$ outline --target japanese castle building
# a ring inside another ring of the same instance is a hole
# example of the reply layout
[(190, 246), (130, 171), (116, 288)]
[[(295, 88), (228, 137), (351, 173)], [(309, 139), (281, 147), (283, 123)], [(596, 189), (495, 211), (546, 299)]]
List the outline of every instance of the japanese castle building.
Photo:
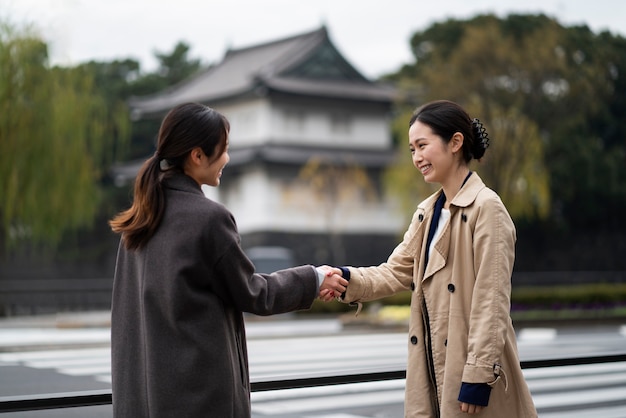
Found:
[(286, 248), (293, 252), (295, 263), (371, 265), (384, 261), (398, 241), (400, 232), (405, 228), (392, 200), (383, 192), (382, 173), (392, 162), (394, 154), (391, 136), (390, 117), (394, 89), (370, 81), (355, 69), (335, 48), (324, 26), (315, 31), (245, 48), (228, 50), (221, 62), (181, 84), (155, 95), (132, 99), (130, 105), (134, 119), (160, 119), (175, 105), (190, 101), (203, 103), (225, 114), (231, 123), (230, 143), (230, 163), (225, 168), (219, 188), (205, 188), (207, 196), (226, 205), (235, 216), (244, 248), (275, 246)]

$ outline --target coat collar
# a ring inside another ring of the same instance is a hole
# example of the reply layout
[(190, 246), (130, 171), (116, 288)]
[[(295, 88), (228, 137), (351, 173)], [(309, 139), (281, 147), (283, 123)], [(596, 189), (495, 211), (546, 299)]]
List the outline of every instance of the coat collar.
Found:
[(464, 185), (454, 197), (450, 203), (455, 206), (460, 207), (466, 207), (470, 205), (474, 202), (480, 191), (486, 187), (484, 183), (477, 173), (473, 172)]
[[(460, 207), (466, 207), (472, 204), (475, 200), (480, 191), (486, 187), (479, 175), (474, 171), (463, 186), (455, 196), (450, 203), (455, 206)], [(435, 203), (437, 199), (443, 191), (441, 188), (440, 189), (424, 200), (418, 207), (426, 211), (432, 211)]]
[(173, 173), (162, 179), (162, 181), (165, 187), (171, 189), (194, 193), (195, 194), (200, 194), (204, 195), (201, 188), (195, 180), (183, 173)]

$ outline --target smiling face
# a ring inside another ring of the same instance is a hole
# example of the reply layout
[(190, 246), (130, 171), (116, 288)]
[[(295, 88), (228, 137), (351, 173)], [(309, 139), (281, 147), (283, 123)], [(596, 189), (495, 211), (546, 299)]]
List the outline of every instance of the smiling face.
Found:
[(432, 129), (427, 125), (417, 120), (411, 126), (409, 130), (409, 146), (412, 156), (413, 163), (418, 170), (423, 174), (425, 182), (444, 184), (454, 171), (458, 164), (457, 160), (454, 155), (453, 143), (448, 144), (439, 136), (433, 133)]
[[(228, 148), (227, 147), (217, 160), (214, 160), (208, 164), (205, 184), (216, 187), (220, 185), (220, 181), (223, 169), (230, 160), (228, 152)], [(206, 160), (208, 161), (208, 157)]]
[(185, 173), (191, 177), (200, 185), (204, 184), (215, 187), (220, 186), (220, 179), (224, 168), (230, 159), (228, 152), (228, 146), (224, 151), (217, 159), (208, 157), (202, 150), (201, 148), (197, 147), (192, 150), (187, 158), (184, 169)]

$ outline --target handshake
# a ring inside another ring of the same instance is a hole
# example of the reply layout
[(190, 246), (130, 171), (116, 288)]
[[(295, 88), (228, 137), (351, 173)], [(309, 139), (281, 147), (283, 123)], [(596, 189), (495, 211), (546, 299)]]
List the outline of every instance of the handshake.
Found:
[(342, 276), (342, 272), (340, 269), (325, 265), (315, 268), (324, 274), (324, 278), (319, 288), (319, 293), (318, 297), (325, 302), (328, 302), (341, 296), (346, 290), (349, 282), (344, 278)]

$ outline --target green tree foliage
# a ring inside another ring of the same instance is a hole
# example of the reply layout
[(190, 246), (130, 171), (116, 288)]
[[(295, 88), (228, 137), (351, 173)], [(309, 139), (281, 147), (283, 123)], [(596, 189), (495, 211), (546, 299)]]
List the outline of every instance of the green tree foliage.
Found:
[(94, 79), (94, 83), (100, 90), (102, 96), (111, 104), (121, 101), (125, 102), (131, 95), (136, 94), (134, 84), (142, 77), (140, 63), (134, 59), (129, 58), (125, 59), (119, 59), (107, 62), (90, 61), (79, 66), (91, 73)]
[[(154, 72), (143, 72), (138, 61), (131, 59), (117, 60), (110, 62), (91, 62), (87, 64), (96, 75), (99, 86), (105, 86), (103, 93), (109, 95), (108, 102), (113, 106), (117, 106), (116, 101), (121, 101), (124, 105), (131, 96), (143, 96), (158, 93), (179, 83), (196, 74), (202, 67), (201, 59), (189, 57), (190, 45), (180, 40), (169, 53), (156, 51), (154, 53), (159, 65)], [(142, 159), (154, 151), (157, 132), (161, 121), (157, 119), (147, 119), (135, 120), (131, 114), (132, 124), (132, 134), (127, 156), (133, 159)]]
[[(201, 60), (189, 57), (189, 45), (180, 40), (169, 53), (155, 51), (155, 56), (159, 64), (154, 72), (143, 72), (139, 62), (131, 58), (118, 59), (111, 61), (90, 61), (78, 66), (92, 75), (98, 94), (104, 99), (111, 116), (122, 115), (126, 119), (131, 118), (127, 104), (128, 99), (132, 97), (156, 93), (160, 92), (192, 76), (201, 69)], [(142, 159), (153, 152), (156, 134), (161, 120), (132, 120), (130, 127), (130, 133), (126, 131), (110, 133), (117, 138), (121, 133), (125, 137), (130, 136), (131, 140), (122, 142), (125, 148), (121, 150), (125, 156), (134, 159)], [(109, 122), (109, 126), (114, 127), (119, 126), (119, 121), (112, 118)], [(115, 141), (118, 146), (121, 142)]]
[[(130, 111), (127, 105), (128, 98), (135, 94), (134, 84), (143, 77), (139, 62), (133, 59), (127, 58), (107, 62), (89, 61), (77, 67), (93, 76), (93, 84), (98, 94), (104, 101), (110, 116), (108, 124), (113, 130), (110, 134), (116, 139), (124, 138), (124, 141), (112, 141), (117, 146), (123, 146), (123, 149), (119, 150), (118, 155), (128, 156), (133, 155), (134, 147), (129, 139), (136, 129), (130, 121)], [(121, 125), (124, 130), (120, 132), (116, 131)], [(122, 118), (125, 123), (122, 124), (117, 118)]]
[(425, 101), (444, 98), (460, 102), (470, 114), (484, 122), (493, 141), (479, 169), (486, 182), (499, 192), (515, 218), (528, 220), (547, 219), (565, 226), (624, 224), (622, 213), (626, 208), (626, 123), (622, 116), (626, 110), (626, 39), (605, 32), (597, 35), (584, 26), (566, 28), (545, 15), (511, 15), (502, 19), (486, 14), (465, 21), (447, 20), (414, 34), (410, 42), (416, 61), (388, 77), (407, 93), (399, 105), (402, 113)]
[(166, 53), (155, 51), (154, 54), (158, 62), (158, 68), (153, 72), (143, 75), (131, 84), (133, 94), (137, 96), (156, 93), (181, 82), (187, 79), (199, 71), (203, 67), (200, 59), (190, 58), (189, 54), (190, 46), (185, 42), (179, 41), (174, 47), (171, 53)]
[(98, 210), (100, 193), (99, 184), (105, 169), (115, 159), (116, 145), (127, 137), (127, 116), (108, 108), (104, 99), (97, 94), (92, 74), (83, 68), (52, 68), (48, 65), (47, 46), (30, 28), (21, 29), (2, 21), (0, 30), (0, 243), (6, 250), (24, 243), (54, 247), (66, 232), (91, 225)]

